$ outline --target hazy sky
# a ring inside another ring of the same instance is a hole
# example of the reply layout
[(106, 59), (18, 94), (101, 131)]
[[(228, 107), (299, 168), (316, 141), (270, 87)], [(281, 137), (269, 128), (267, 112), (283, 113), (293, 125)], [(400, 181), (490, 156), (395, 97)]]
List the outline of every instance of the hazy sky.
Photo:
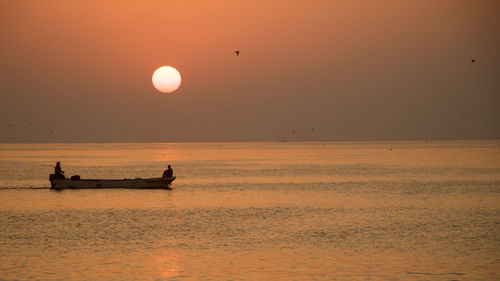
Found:
[[(131, 141), (274, 141), (284, 137), (288, 140), (355, 140), (500, 138), (500, 1), (408, 1), (271, 1), (22, 1), (0, 1), (0, 142)], [(152, 86), (151, 79), (154, 69), (167, 64), (178, 69), (183, 77), (181, 87), (174, 94), (161, 94)], [(237, 48), (241, 51), (239, 57), (233, 53)]]

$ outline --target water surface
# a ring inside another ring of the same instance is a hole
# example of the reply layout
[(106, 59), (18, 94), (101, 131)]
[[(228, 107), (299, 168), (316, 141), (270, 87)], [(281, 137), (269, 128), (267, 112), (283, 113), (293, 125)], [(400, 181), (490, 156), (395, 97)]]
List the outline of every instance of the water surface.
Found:
[[(497, 141), (445, 141), (437, 142), (287, 143), (93, 144), (0, 144), (0, 280), (365, 280), (500, 280), (500, 148)], [(67, 175), (79, 174), (83, 178), (115, 178), (158, 177), (170, 163), (177, 177), (172, 190), (77, 190), (51, 191), (48, 178), (56, 161), (60, 161)]]

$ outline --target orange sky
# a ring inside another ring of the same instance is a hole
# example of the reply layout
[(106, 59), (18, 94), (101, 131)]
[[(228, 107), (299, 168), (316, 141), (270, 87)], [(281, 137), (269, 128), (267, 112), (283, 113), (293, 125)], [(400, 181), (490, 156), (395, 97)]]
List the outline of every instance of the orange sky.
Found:
[[(495, 1), (266, 1), (0, 1), (0, 62), (0, 142), (93, 141), (276, 141), (284, 136), (289, 140), (343, 140), (500, 138), (500, 27), (500, 3)], [(163, 65), (175, 66), (182, 74), (182, 85), (176, 93), (168, 95), (158, 93), (151, 84), (151, 75), (156, 68)], [(239, 48), (242, 53), (237, 58), (233, 51)]]

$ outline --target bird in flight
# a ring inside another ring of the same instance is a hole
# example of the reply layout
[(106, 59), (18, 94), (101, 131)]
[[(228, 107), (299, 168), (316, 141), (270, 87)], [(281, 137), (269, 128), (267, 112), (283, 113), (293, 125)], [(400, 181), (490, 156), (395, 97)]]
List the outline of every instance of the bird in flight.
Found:
[(239, 50), (239, 49), (233, 52), (238, 56), (239, 56), (240, 51)]

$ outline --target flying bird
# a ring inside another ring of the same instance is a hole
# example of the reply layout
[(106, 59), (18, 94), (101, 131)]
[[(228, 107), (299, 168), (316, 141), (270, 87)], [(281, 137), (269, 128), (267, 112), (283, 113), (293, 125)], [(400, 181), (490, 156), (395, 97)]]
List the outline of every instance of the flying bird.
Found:
[(240, 52), (239, 49), (237, 50), (235, 50), (234, 52), (238, 57)]

